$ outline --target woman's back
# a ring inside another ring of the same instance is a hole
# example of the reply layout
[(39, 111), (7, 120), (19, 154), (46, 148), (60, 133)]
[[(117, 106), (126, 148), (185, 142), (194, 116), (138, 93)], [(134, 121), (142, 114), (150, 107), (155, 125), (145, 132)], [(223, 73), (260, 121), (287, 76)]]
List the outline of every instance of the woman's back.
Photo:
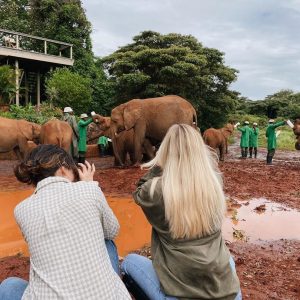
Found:
[(79, 182), (73, 183), (64, 178), (55, 176), (47, 178), (39, 182), (33, 195), (19, 204), (15, 210), (15, 217), (29, 246), (30, 254), (30, 281), (22, 299), (131, 299), (119, 276), (113, 270), (105, 245), (104, 239), (112, 239), (117, 235), (119, 228), (118, 222), (106, 202), (105, 198), (96, 182)]

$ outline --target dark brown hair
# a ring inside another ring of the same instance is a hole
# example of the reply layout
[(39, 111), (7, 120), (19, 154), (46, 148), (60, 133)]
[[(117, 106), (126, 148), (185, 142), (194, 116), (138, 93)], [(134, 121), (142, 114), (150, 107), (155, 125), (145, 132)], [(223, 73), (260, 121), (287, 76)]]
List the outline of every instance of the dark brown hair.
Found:
[(77, 168), (75, 163), (72, 158), (65, 150), (61, 148), (56, 145), (40, 145), (32, 150), (26, 158), (14, 168), (15, 175), (19, 181), (36, 186), (38, 182), (50, 176), (54, 176), (57, 170), (63, 166), (68, 169), (73, 171), (76, 182), (79, 177)]

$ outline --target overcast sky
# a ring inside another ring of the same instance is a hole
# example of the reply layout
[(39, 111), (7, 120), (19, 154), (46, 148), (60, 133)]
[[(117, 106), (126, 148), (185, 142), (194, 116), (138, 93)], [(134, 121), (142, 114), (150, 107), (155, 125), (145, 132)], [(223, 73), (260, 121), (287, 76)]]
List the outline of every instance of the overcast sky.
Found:
[(225, 53), (225, 63), (229, 66), (239, 70), (238, 79), (231, 87), (245, 96), (254, 99), (261, 99), (282, 89), (300, 90), (300, 0), (82, 0), (86, 13), (93, 27), (92, 39), (95, 55), (104, 56), (109, 54), (132, 41), (132, 37), (145, 30), (153, 30), (164, 34), (170, 33), (193, 34), (204, 46), (216, 48)]

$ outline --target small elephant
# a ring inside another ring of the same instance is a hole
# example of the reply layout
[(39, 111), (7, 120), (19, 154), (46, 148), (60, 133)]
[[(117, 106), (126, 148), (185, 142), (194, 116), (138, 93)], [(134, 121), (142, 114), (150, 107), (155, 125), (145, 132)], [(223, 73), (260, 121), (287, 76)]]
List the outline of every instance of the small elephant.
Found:
[(49, 121), (42, 125), (40, 133), (40, 143), (43, 144), (52, 144), (57, 145), (65, 150), (66, 150), (69, 154), (71, 150), (72, 134), (72, 129), (70, 125), (66, 122), (55, 119), (54, 119)]
[(300, 119), (296, 119), (294, 122), (294, 126), (293, 131), (296, 137), (295, 149), (298, 150), (300, 150)]
[[(116, 135), (114, 133), (111, 129), (110, 125), (111, 121), (110, 117), (104, 117), (97, 114), (93, 116), (94, 123), (98, 124), (99, 130), (95, 135), (95, 132), (90, 139), (93, 139), (97, 137), (104, 136), (109, 137), (113, 142), (113, 147), (115, 158), (115, 165), (119, 165), (124, 166), (126, 162), (127, 153), (129, 156), (131, 163), (134, 163), (134, 135), (133, 128), (127, 131), (123, 131)], [(154, 158), (155, 150), (153, 146), (149, 140), (145, 138), (140, 156), (145, 158), (150, 159)]]
[(22, 160), (28, 151), (28, 141), (38, 142), (40, 134), (41, 126), (37, 124), (23, 120), (17, 120), (0, 117), (0, 152), (8, 152), (14, 150), (18, 158)]
[(118, 134), (123, 131), (133, 129), (134, 135), (134, 163), (137, 164), (142, 160), (140, 155), (142, 146), (146, 137), (152, 141), (161, 142), (168, 130), (172, 125), (182, 123), (197, 127), (197, 119), (196, 112), (192, 105), (187, 100), (175, 95), (170, 95), (156, 98), (138, 99), (132, 100), (118, 106), (111, 111), (111, 128), (114, 135)]
[(234, 129), (234, 125), (230, 123), (229, 122), (226, 126), (220, 129), (210, 128), (205, 131), (203, 135), (203, 138), (206, 144), (212, 148), (216, 150), (218, 148), (220, 153), (219, 157), (220, 161), (224, 161), (224, 156), (225, 152), (227, 155), (228, 151), (228, 140), (229, 136), (233, 133)]

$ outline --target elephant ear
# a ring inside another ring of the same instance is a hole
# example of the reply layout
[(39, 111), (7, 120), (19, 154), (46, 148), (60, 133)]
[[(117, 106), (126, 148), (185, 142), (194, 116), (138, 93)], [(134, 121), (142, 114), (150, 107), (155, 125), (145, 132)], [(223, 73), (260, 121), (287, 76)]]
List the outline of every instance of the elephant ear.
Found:
[(138, 119), (141, 117), (142, 113), (142, 108), (140, 103), (134, 103), (134, 106), (129, 105), (125, 107), (124, 112), (124, 125), (126, 130), (128, 130), (134, 127)]

